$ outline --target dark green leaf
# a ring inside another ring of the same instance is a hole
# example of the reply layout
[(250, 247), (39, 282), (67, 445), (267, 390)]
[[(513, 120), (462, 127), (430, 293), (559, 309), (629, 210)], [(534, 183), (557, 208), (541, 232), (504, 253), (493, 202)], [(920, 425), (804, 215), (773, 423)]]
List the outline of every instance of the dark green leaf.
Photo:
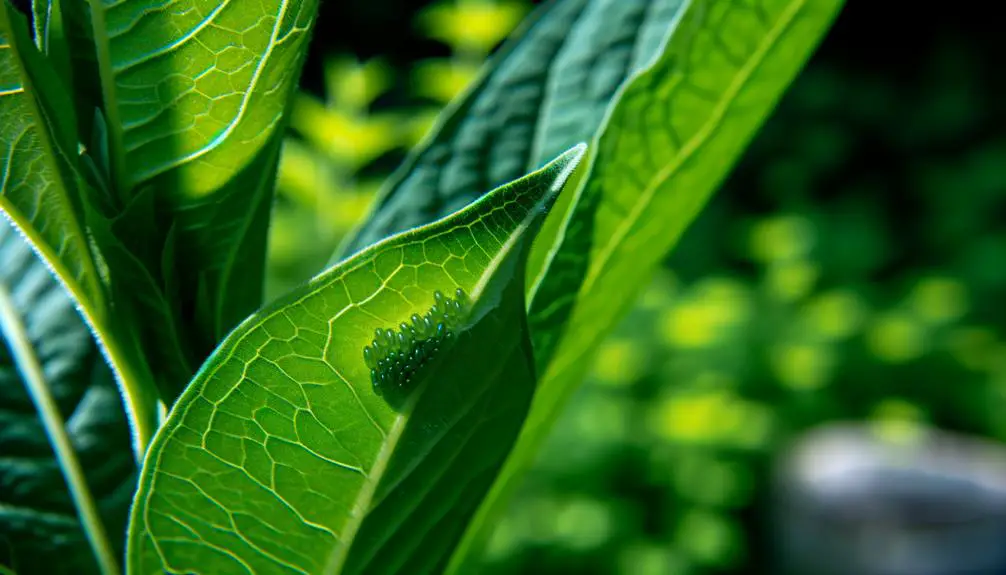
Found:
[(389, 235), (427, 223), (463, 207), (484, 192), (532, 170), (573, 144), (591, 139), (602, 122), (613, 99), (631, 76), (647, 66), (660, 52), (674, 20), (680, 16), (685, 0), (555, 0), (538, 9), (490, 62), (485, 73), (467, 94), (453, 104), (441, 119), (431, 138), (401, 167), (386, 187), (369, 219), (344, 248), (342, 255), (356, 251)]
[[(130, 449), (130, 434), (123, 406), (110, 372), (69, 297), (19, 235), (0, 218), (0, 286), (10, 293), (41, 364), (48, 387), (66, 421), (65, 425), (118, 556), (122, 555), (126, 519), (135, 483), (135, 469)], [(96, 574), (98, 566), (86, 540), (50, 442), (10, 356), (6, 343), (0, 336), (0, 563), (11, 567), (21, 574)]]
[(10, 218), (54, 272), (79, 306), (113, 366), (128, 403), (134, 431), (134, 449), (140, 456), (153, 432), (154, 398), (145, 361), (117, 337), (112, 337), (114, 318), (110, 317), (101, 280), (90, 244), (83, 230), (83, 197), (91, 194), (78, 169), (76, 126), (72, 105), (64, 87), (31, 41), (27, 21), (4, 0), (0, 0), (0, 167), (0, 213)]
[[(584, 149), (573, 149), (540, 171), (498, 189), (453, 216), (381, 242), (328, 271), (245, 321), (221, 344), (174, 407), (150, 450), (131, 519), (128, 561), (130, 572), (219, 573), (418, 573), (439, 571), (511, 447), (529, 406), (535, 382), (533, 360), (526, 331), (523, 268), (530, 241)], [(432, 313), (436, 290), (451, 296), (460, 287), (471, 301), (464, 312), (445, 322), (454, 331), (401, 388), (385, 380), (376, 393), (363, 351), (378, 329), (397, 330), (415, 314)]]

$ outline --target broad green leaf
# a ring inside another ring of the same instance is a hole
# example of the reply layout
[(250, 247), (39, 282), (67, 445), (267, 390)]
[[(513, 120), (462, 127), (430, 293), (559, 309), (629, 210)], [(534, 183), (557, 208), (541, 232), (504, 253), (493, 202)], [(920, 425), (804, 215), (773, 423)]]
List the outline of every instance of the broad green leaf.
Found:
[(76, 127), (72, 105), (64, 87), (32, 43), (27, 22), (6, 0), (0, 2), (0, 170), (0, 215), (8, 217), (28, 240), (76, 301), (113, 368), (127, 402), (134, 433), (134, 451), (140, 456), (152, 433), (155, 414), (154, 395), (148, 387), (150, 379), (143, 359), (111, 335), (115, 330), (105, 302), (104, 290), (88, 240), (83, 231), (83, 197), (91, 194), (78, 171)]
[[(465, 209), (428, 226), (387, 239), (340, 264), (245, 321), (220, 345), (176, 404), (149, 451), (132, 513), (127, 561), (131, 573), (385, 573), (419, 573), (439, 571), (506, 456), (529, 407), (535, 383), (533, 359), (526, 330), (523, 267), (531, 239), (582, 153), (582, 145), (564, 154), (544, 168), (490, 193)], [(452, 342), (434, 354), (402, 392), (387, 386), (376, 394), (363, 352), (377, 329), (391, 329), (431, 309), (436, 291), (451, 295), (460, 287), (471, 301)]]
[(127, 193), (149, 182), (182, 198), (199, 198), (218, 190), (249, 163), (279, 127), (290, 95), (295, 86), (317, 8), (316, 0), (267, 0), (253, 4), (216, 1), (181, 0), (167, 4), (143, 0), (91, 1), (90, 6), (114, 153), (113, 169), (120, 192)]
[[(134, 460), (130, 453), (130, 432), (114, 379), (69, 297), (30, 248), (6, 221), (0, 219), (0, 287), (15, 307), (6, 311), (16, 315), (39, 362), (49, 391), (65, 421), (65, 429), (84, 473), (84, 478), (100, 513), (115, 558), (122, 556), (126, 520), (136, 479)], [(49, 438), (11, 356), (9, 342), (0, 335), (0, 562), (23, 574), (79, 574), (98, 573), (98, 566), (87, 540)]]
[[(842, 5), (841, 0), (758, 0), (754, 2), (696, 1), (687, 11), (660, 59), (630, 83), (596, 142), (592, 167), (549, 254), (541, 280), (532, 287), (529, 317), (541, 382), (525, 431), (479, 516), (484, 520), (469, 533), (465, 544), (477, 548), (519, 476), (529, 465), (562, 406), (585, 374), (591, 353), (633, 302), (636, 295), (722, 180), (808, 58)], [(461, 548), (455, 566), (474, 560), (471, 549)]]
[[(78, 289), (80, 298), (100, 309), (103, 304), (100, 282), (81, 223), (80, 195), (69, 167), (76, 160), (73, 122), (66, 119), (63, 110), (72, 110), (65, 90), (34, 47), (28, 35), (27, 21), (4, 0), (0, 6), (0, 166), (0, 207), (33, 237), (33, 241), (57, 270)], [(63, 100), (52, 107), (42, 98)]]
[[(235, 174), (227, 186), (218, 193), (190, 204), (177, 214), (174, 224), (177, 228), (178, 242), (175, 266), (183, 285), (206, 284), (202, 289), (213, 298), (207, 303), (206, 312), (197, 315), (196, 320), (203, 323), (199, 334), (193, 333), (190, 337), (209, 337), (199, 342), (202, 351), (209, 352), (237, 324), (261, 305), (262, 299), (268, 230), (283, 132), (277, 131), (246, 168)], [(191, 275), (198, 270), (198, 276)]]
[(489, 63), (483, 76), (445, 112), (431, 136), (389, 180), (368, 219), (336, 257), (359, 250), (394, 233), (422, 225), (462, 208), (487, 190), (525, 174), (578, 142), (590, 140), (602, 123), (613, 98), (619, 94), (628, 78), (648, 65), (661, 51), (672, 23), (679, 18), (686, 0), (556, 0), (538, 8)]
[[(130, 205), (137, 195), (153, 190), (159, 223), (145, 236), (143, 226), (131, 226), (138, 236), (116, 238), (119, 246), (159, 244), (147, 252), (166, 253), (164, 230), (173, 230), (175, 245), (171, 247), (178, 276), (177, 310), (190, 354), (201, 361), (230, 329), (261, 305), (267, 229), (285, 113), (298, 79), (318, 5), (317, 0), (269, 0), (257, 3), (185, 0), (165, 4), (146, 0), (90, 1), (90, 16), (102, 82), (103, 104), (107, 125), (111, 182), (121, 205)], [(138, 261), (146, 267), (146, 274), (126, 273), (121, 275), (160, 277), (161, 259), (135, 253), (124, 256), (127, 267)], [(154, 325), (143, 326), (140, 338), (147, 355), (157, 355), (157, 348), (171, 343), (160, 342)], [(165, 402), (172, 402), (189, 378), (173, 377), (163, 389)]]
[[(161, 398), (170, 405), (177, 398), (194, 374), (194, 370), (231, 328), (261, 304), (268, 221), (280, 134), (277, 133), (256, 164), (238, 174), (222, 192), (193, 205), (173, 219), (165, 217), (159, 206), (156, 188), (147, 187), (135, 194), (123, 210), (112, 218), (90, 209), (88, 223), (111, 271), (110, 283), (117, 305), (124, 314), (143, 320), (131, 326), (154, 374)], [(184, 229), (201, 230), (198, 238), (182, 233)]]

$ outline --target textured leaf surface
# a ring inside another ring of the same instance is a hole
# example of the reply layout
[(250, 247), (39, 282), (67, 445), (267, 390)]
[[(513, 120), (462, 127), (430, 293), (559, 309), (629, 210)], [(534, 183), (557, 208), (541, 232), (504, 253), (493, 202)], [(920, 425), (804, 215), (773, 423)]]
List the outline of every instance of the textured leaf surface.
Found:
[(119, 182), (126, 191), (159, 177), (168, 178), (178, 194), (197, 197), (219, 189), (232, 175), (246, 166), (277, 129), (300, 70), (300, 63), (317, 8), (315, 0), (267, 0), (255, 3), (185, 0), (164, 3), (145, 0), (91, 1), (105, 92), (104, 97), (117, 150)]
[[(105, 522), (106, 528), (121, 554), (127, 514), (136, 478), (124, 408), (110, 373), (68, 296), (20, 236), (0, 218), (0, 283), (10, 292), (40, 360), (50, 389), (66, 421), (66, 427)], [(0, 339), (0, 564), (8, 565), (21, 575), (42, 574), (84, 574), (97, 572), (97, 565), (83, 533), (51, 446), (4, 342)]]
[(505, 501), (505, 492), (529, 464), (560, 409), (590, 366), (590, 354), (633, 302), (651, 274), (726, 175), (738, 157), (814, 49), (842, 5), (841, 0), (774, 0), (728, 1), (709, 0), (692, 3), (659, 61), (633, 81), (620, 99), (596, 145), (593, 166), (577, 196), (541, 280), (532, 290), (529, 317), (541, 382), (527, 426), (483, 511), (487, 518)]
[(485, 191), (521, 176), (578, 142), (590, 140), (602, 122), (611, 101), (631, 75), (648, 65), (659, 53), (672, 22), (679, 17), (685, 0), (555, 0), (538, 9), (493, 59), (473, 88), (446, 112), (430, 140), (402, 166), (383, 191), (373, 214), (344, 249), (348, 254), (390, 235), (426, 223), (466, 206)]
[(148, 387), (146, 364), (142, 357), (122, 348), (111, 333), (118, 330), (111, 327), (116, 318), (108, 317), (103, 289), (83, 228), (83, 209), (81, 197), (90, 194), (77, 169), (76, 129), (72, 105), (64, 87), (31, 42), (27, 21), (5, 0), (0, 1), (0, 168), (0, 212), (12, 220), (67, 288), (101, 339), (107, 356), (114, 365), (122, 389), (128, 399), (134, 434), (134, 449), (140, 455), (153, 432), (154, 395)]
[[(541, 170), (493, 192), (461, 212), (423, 228), (395, 236), (352, 257), (245, 321), (219, 347), (175, 406), (149, 452), (131, 520), (128, 562), (131, 573), (218, 573), (421, 573), (439, 570), (512, 445), (529, 406), (535, 382), (533, 360), (526, 332), (523, 267), (529, 242), (582, 153), (577, 147)], [(378, 328), (392, 328), (431, 307), (436, 289), (450, 295), (458, 287), (471, 295), (471, 315), (452, 346), (436, 354), (403, 396), (375, 394), (362, 352)]]
[[(64, 88), (42, 61), (29, 36), (26, 20), (4, 0), (0, 7), (0, 169), (0, 207), (24, 228), (33, 233), (36, 245), (50, 256), (54, 266), (62, 269), (62, 275), (80, 291), (78, 295), (87, 302), (100, 304), (102, 300), (100, 284), (81, 224), (81, 211), (78, 204), (79, 192), (69, 167), (76, 158), (70, 154), (75, 150), (72, 121), (66, 122), (59, 109), (72, 110)], [(51, 107), (40, 97), (44, 90), (49, 101), (62, 97), (65, 101)]]
[[(261, 305), (266, 239), (284, 115), (297, 82), (318, 5), (317, 0), (268, 0), (256, 3), (182, 0), (167, 3), (144, 0), (90, 1), (90, 9), (107, 124), (111, 186), (123, 211), (106, 212), (96, 226), (111, 231), (98, 237), (118, 284), (116, 293), (124, 304), (169, 322), (167, 330), (152, 322), (137, 326), (142, 349), (153, 361), (163, 399), (171, 404), (193, 374), (186, 364), (203, 360), (227, 332)], [(122, 212), (151, 214), (152, 219), (126, 223)], [(136, 211), (136, 202), (154, 206), (152, 211)]]

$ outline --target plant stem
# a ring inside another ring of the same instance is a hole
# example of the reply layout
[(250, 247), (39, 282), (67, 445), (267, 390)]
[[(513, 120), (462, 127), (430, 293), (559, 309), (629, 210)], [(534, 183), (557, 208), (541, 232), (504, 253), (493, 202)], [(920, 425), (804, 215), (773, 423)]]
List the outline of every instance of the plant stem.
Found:
[(8, 343), (15, 364), (21, 375), (49, 438), (73, 501), (81, 520), (83, 529), (103, 575), (119, 575), (119, 567), (97, 510), (97, 506), (86, 482), (78, 459), (65, 428), (64, 420), (46, 384), (43, 370), (32, 348), (24, 324), (15, 310), (14, 303), (6, 285), (0, 281), (0, 334)]

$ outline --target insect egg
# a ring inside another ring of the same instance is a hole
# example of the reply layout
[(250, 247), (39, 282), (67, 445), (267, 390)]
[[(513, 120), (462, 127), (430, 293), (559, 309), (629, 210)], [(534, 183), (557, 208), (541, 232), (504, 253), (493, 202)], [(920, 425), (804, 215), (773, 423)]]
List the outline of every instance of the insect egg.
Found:
[(454, 334), (454, 330), (461, 324), (467, 310), (467, 298), (463, 290), (457, 288), (454, 292), (455, 298), (446, 297), (439, 289), (433, 293), (433, 304), (424, 314), (412, 313), (407, 320), (399, 323), (397, 329), (377, 328), (374, 333), (374, 338), (370, 345), (364, 346), (363, 357), (365, 365), (369, 368), (371, 380), (376, 394), (382, 395), (390, 389), (406, 390), (420, 368), (428, 363)]

